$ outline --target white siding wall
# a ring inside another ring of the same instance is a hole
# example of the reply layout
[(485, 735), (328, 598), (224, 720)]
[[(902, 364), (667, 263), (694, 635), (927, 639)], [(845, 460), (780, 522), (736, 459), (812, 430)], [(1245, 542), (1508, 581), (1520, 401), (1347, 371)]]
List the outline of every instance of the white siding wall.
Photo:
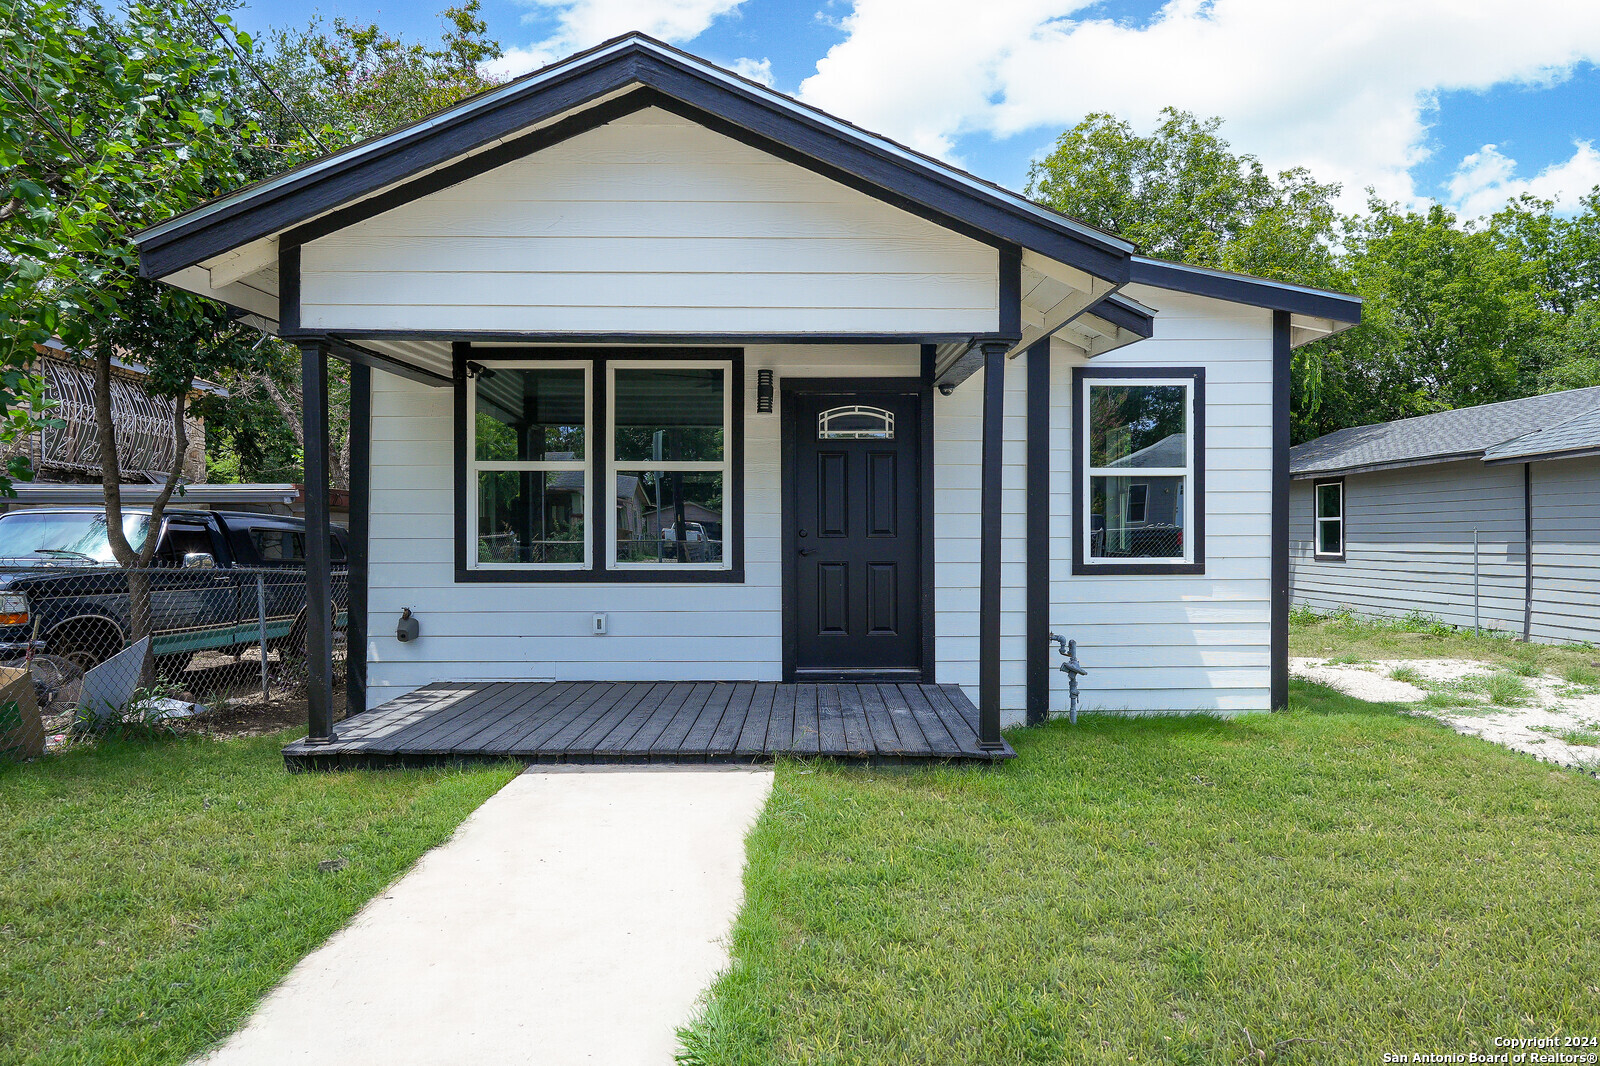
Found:
[(304, 245), (301, 259), (302, 323), (306, 328), (678, 333), (920, 333), (992, 331), (998, 327), (996, 250), (658, 109), (647, 109)]
[[(1477, 617), (1483, 627), (1521, 635), (1526, 597), (1523, 465), (1487, 466), (1472, 460), (1348, 476), (1346, 480), (1346, 562), (1322, 562), (1313, 557), (1312, 481), (1295, 481), (1291, 501), (1291, 573), (1294, 602), (1325, 611), (1346, 607), (1365, 615), (1402, 615), (1415, 610), (1459, 627), (1474, 625), (1473, 534), (1478, 533)], [(1533, 463), (1534, 571), (1532, 638), (1541, 641), (1600, 641), (1600, 458)]]
[[(915, 346), (802, 346), (747, 347), (746, 356), (746, 580), (744, 584), (587, 584), (453, 583), (453, 422), (451, 393), (375, 372), (373, 418), (369, 686), (374, 704), (436, 679), (781, 679), (780, 418), (755, 412), (755, 369), (768, 366), (787, 377), (917, 376), (921, 354)], [(413, 606), (423, 627), (422, 640), (404, 645), (393, 638), (393, 623), (402, 607)], [(593, 613), (608, 613), (608, 635), (590, 634)]]
[[(1206, 375), (1206, 564), (1203, 576), (1072, 576), (1071, 505), (1072, 425), (1071, 364), (1058, 345), (1052, 373), (1052, 526), (1052, 630), (1079, 640), (1079, 657), (1092, 673), (1081, 682), (1086, 707), (1115, 710), (1258, 710), (1270, 707), (1271, 313), (1265, 310), (1143, 287), (1131, 287), (1128, 294), (1158, 310), (1153, 337), (1091, 360), (1093, 366), (1204, 367)], [(1013, 657), (1022, 657), (1020, 587), (1014, 621), (1007, 617)], [(1067, 678), (1058, 672), (1052, 674), (1052, 711), (1066, 706)], [(1007, 661), (1008, 678), (1017, 686), (1008, 705), (1021, 704), (1022, 663)], [(1023, 410), (1020, 390), (1010, 410)]]
[[(453, 584), (452, 416), (450, 392), (374, 374), (369, 686), (374, 703), (434, 680), (505, 678), (779, 679), (781, 673), (780, 418), (755, 414), (754, 370), (772, 366), (781, 377), (912, 376), (920, 369), (915, 347), (802, 345), (746, 348), (746, 582), (742, 585), (567, 584)], [(1092, 670), (1084, 689), (1089, 707), (1132, 710), (1259, 709), (1269, 704), (1270, 322), (1267, 312), (1143, 289), (1135, 296), (1161, 309), (1154, 338), (1095, 360), (1096, 365), (1207, 367), (1207, 573), (1199, 577), (1071, 577), (1071, 359), (1061, 347), (1053, 361), (1052, 489), (1052, 627), (1079, 640), (1081, 657)], [(947, 397), (935, 396), (935, 606), (938, 680), (963, 684), (976, 699), (982, 374)], [(1008, 367), (1004, 491), (1002, 702), (1008, 724), (1020, 720), (1024, 703), (1025, 561), (1024, 523), (1025, 363), (1019, 358)], [(392, 638), (393, 620), (404, 605), (416, 609), (424, 631), (421, 641), (402, 645)], [(609, 635), (589, 634), (591, 615), (608, 613)], [(1065, 706), (1065, 677), (1055, 672), (1052, 708)]]

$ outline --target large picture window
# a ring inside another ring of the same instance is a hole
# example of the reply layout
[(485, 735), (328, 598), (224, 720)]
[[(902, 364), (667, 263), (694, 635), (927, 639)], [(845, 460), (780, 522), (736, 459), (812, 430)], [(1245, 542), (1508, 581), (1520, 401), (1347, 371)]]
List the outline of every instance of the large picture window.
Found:
[(1075, 418), (1074, 573), (1150, 573), (1203, 572), (1204, 456), (1203, 415), (1203, 372), (1197, 369), (1081, 368), (1076, 372)]
[(742, 555), (737, 542), (741, 511), (742, 385), (737, 354), (681, 359), (657, 353), (567, 349), (524, 359), (517, 350), (473, 350), (459, 357), (458, 444), (458, 580), (742, 580)]

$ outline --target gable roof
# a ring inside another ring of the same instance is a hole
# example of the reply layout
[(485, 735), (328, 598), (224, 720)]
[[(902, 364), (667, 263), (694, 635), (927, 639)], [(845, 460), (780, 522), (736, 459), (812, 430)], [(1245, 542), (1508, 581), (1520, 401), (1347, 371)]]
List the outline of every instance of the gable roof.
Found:
[[(1600, 386), (1471, 407), (1338, 431), (1294, 447), (1290, 452), (1291, 475), (1296, 478), (1412, 466), (1466, 459), (1518, 461), (1567, 449), (1565, 444), (1590, 440), (1600, 449)], [(1566, 434), (1556, 434), (1570, 423), (1574, 423)]]
[(382, 191), (401, 189), (419, 196), (439, 186), (437, 181), (414, 181), (450, 163), (453, 182), (510, 160), (647, 106), (659, 106), (941, 224), (990, 242), (1027, 248), (1120, 286), (1128, 280), (1132, 243), (1078, 222), (1022, 196), (836, 118), (642, 34), (630, 33), (460, 102), (415, 123), (333, 153), (214, 200), (134, 235), (144, 277), (162, 277), (257, 239), (280, 234)]

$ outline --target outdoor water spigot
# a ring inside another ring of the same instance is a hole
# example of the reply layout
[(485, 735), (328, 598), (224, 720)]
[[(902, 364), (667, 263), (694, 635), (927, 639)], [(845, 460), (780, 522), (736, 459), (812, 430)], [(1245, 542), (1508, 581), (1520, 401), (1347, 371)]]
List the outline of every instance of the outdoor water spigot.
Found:
[(399, 642), (406, 643), (414, 641), (419, 637), (420, 628), (418, 620), (413, 616), (411, 609), (407, 607), (402, 609), (396, 630), (396, 637)]
[(1076, 654), (1076, 641), (1051, 633), (1049, 639), (1058, 644), (1060, 654), (1066, 657), (1066, 661), (1060, 665), (1060, 670), (1069, 676), (1069, 720), (1075, 725), (1079, 706), (1078, 676), (1085, 676), (1089, 672), (1079, 664)]

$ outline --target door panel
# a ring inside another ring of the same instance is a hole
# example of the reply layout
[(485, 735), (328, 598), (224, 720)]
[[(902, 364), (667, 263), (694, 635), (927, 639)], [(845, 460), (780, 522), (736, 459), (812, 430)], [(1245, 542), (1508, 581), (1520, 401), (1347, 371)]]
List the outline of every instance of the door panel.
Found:
[[(785, 426), (792, 459), (792, 484), (787, 487), (784, 521), (790, 524), (791, 559), (784, 570), (794, 605), (792, 613), (795, 676), (914, 677), (922, 670), (920, 400), (916, 393), (790, 393), (785, 393)], [(849, 416), (848, 410), (865, 404), (893, 419)], [(842, 439), (818, 439), (824, 431), (841, 435)]]

